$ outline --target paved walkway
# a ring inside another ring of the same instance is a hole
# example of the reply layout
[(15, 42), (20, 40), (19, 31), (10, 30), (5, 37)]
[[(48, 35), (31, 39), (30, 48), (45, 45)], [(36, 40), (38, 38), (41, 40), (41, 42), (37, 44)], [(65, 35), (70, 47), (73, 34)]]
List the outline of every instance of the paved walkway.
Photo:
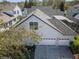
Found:
[(35, 55), (34, 59), (73, 59), (73, 57), (71, 52), (68, 47), (60, 46), (62, 47), (52, 46), (36, 46)]

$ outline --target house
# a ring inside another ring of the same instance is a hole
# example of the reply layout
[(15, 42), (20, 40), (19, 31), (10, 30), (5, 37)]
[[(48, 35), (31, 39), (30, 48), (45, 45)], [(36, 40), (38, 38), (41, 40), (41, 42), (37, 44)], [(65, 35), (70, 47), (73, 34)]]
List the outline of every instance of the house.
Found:
[(77, 9), (78, 12), (77, 13), (74, 17), (74, 18), (79, 19), (79, 4), (72, 6), (76, 9)]
[(75, 5), (71, 7), (67, 10), (67, 14), (71, 16), (76, 18), (79, 13), (79, 4), (78, 4), (76, 5)]
[[(34, 11), (34, 10), (39, 9), (48, 15), (49, 16), (52, 18), (53, 15), (61, 15), (64, 16), (64, 12), (60, 11), (59, 9), (57, 9), (56, 10), (52, 8), (52, 6), (33, 6), (31, 8), (27, 9), (28, 13), (27, 14), (28, 14)], [(75, 29), (78, 29), (79, 28), (79, 20), (74, 18), (75, 18), (69, 15), (66, 15), (65, 17), (67, 17), (69, 19), (74, 22), (73, 23), (71, 23), (65, 20), (65, 21), (62, 20), (61, 21), (63, 21), (65, 24), (67, 24), (69, 27), (71, 27), (74, 31), (76, 31)], [(79, 32), (78, 30), (77, 32)], [(75, 27), (75, 28), (74, 27)], [(73, 28), (74, 28), (74, 29)]]
[(64, 13), (57, 9), (54, 10), (52, 7), (53, 6), (32, 6), (32, 7), (28, 9), (28, 14), (32, 12), (37, 9), (39, 9), (51, 17), (53, 16), (51, 15), (64, 15)]
[(22, 16), (22, 12), (20, 8), (20, 7), (17, 6), (17, 5), (9, 3), (7, 4), (8, 3), (4, 4), (0, 4), (0, 31), (1, 31), (12, 26), (18, 21), (19, 21), (18, 17)]
[(14, 16), (22, 16), (22, 12), (20, 7), (16, 5), (16, 6), (13, 11), (16, 13)]
[(37, 9), (35, 10), (29, 14), (26, 18), (19, 22), (16, 26), (21, 26), (25, 28), (26, 29), (31, 30), (29, 31), (35, 30), (41, 37), (41, 41), (39, 42), (40, 43), (35, 45), (64, 45), (69, 46), (71, 41), (75, 38), (74, 37), (77, 33), (68, 26), (63, 22), (61, 21), (61, 16), (63, 19), (62, 20), (66, 20), (70, 22), (74, 22), (70, 20), (63, 16), (53, 15), (52, 16), (52, 17), (49, 16), (45, 13), (39, 9)]
[[(8, 3), (8, 4), (6, 3), (6, 4), (0, 4), (0, 13), (6, 12), (6, 13), (10, 12), (9, 13), (12, 12), (13, 16), (19, 15), (18, 16), (22, 16), (22, 11), (21, 11), (21, 8), (15, 4)], [(11, 11), (9, 12), (9, 11)]]
[(79, 20), (73, 17), (67, 15), (66, 17), (73, 21), (74, 22), (69, 22), (65, 20), (62, 20), (63, 22), (71, 28), (76, 32), (79, 33)]
[(67, 10), (67, 14), (66, 17), (67, 17), (73, 21), (74, 21), (74, 23), (70, 23), (66, 22), (64, 23), (68, 23), (69, 26), (77, 32), (79, 32), (79, 4), (76, 4), (78, 5), (73, 5), (75, 6), (71, 7)]
[(73, 18), (79, 19), (79, 13)]
[(17, 21), (16, 17), (11, 17), (3, 13), (1, 13), (0, 16), (0, 31), (4, 30), (10, 27), (15, 24), (18, 20)]
[(15, 4), (7, 3), (5, 4), (0, 4), (0, 12), (8, 11), (9, 10), (13, 10), (14, 9), (16, 5)]

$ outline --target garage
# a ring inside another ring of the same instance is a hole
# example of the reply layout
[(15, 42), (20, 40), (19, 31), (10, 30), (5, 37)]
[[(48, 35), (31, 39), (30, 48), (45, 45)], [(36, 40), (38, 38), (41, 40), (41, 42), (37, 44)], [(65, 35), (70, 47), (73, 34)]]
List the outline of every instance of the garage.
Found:
[(35, 56), (34, 59), (74, 59), (74, 58), (70, 50), (67, 46), (54, 46), (50, 45), (52, 46), (46, 45), (38, 45), (40, 46), (36, 46), (35, 52)]
[(62, 45), (66, 46), (69, 46), (70, 45), (70, 41), (68, 40), (52, 40), (49, 39), (45, 40), (41, 40), (38, 45), (55, 45), (64, 46)]
[(41, 43), (40, 41), (38, 45), (56, 45), (56, 42), (58, 41), (54, 40), (42, 40)]
[(60, 20), (53, 16), (52, 18), (51, 18), (42, 11), (39, 9), (37, 9), (33, 12), (20, 23), (18, 24), (23, 27), (27, 30), (31, 31), (35, 31), (40, 37), (41, 35), (41, 38), (45, 38), (41, 40), (38, 45), (64, 45), (62, 46), (67, 45), (68, 46), (70, 41), (74, 39), (74, 37), (77, 33), (69, 27), (64, 23), (60, 21)]

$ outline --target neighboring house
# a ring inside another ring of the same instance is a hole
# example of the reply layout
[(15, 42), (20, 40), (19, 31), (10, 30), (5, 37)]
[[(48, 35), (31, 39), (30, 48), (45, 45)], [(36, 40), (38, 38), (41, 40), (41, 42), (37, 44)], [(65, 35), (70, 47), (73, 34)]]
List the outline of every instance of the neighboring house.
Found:
[(78, 10), (76, 8), (72, 7), (67, 10), (67, 15), (74, 17), (78, 14)]
[(79, 6), (79, 4), (77, 4), (72, 7), (78, 8)]
[(66, 17), (67, 17), (73, 21), (75, 22), (73, 23), (69, 23), (65, 21), (66, 24), (68, 25), (77, 32), (79, 32), (79, 4), (75, 5), (67, 10), (67, 14)]
[[(52, 18), (53, 15), (60, 15), (64, 16), (64, 14), (65, 13), (57, 9), (55, 10), (51, 7), (53, 6), (32, 6), (31, 8), (27, 9), (28, 13), (27, 14), (31, 13), (32, 12), (37, 9), (39, 9), (45, 13)], [(74, 17), (68, 15), (66, 16), (64, 17), (66, 17), (73, 21), (73, 23), (77, 25), (78, 26), (74, 26), (76, 27), (74, 28), (79, 27), (79, 20), (74, 18)], [(66, 24), (69, 26), (70, 24)], [(72, 29), (73, 25), (72, 27), (70, 26)]]
[(17, 6), (15, 4), (7, 3), (5, 4), (0, 4), (0, 12), (9, 11), (7, 10), (12, 10)]
[(17, 17), (11, 17), (3, 13), (1, 13), (0, 16), (0, 31), (1, 31), (12, 26), (13, 25), (18, 21), (16, 18)]
[(32, 6), (32, 7), (28, 9), (28, 14), (32, 12), (37, 9), (39, 9), (51, 17), (54, 15), (64, 15), (64, 13), (57, 9), (55, 10), (51, 7), (53, 6)]
[[(37, 32), (41, 37), (42, 40), (40, 41), (38, 45), (64, 45), (69, 46), (71, 41), (75, 38), (74, 37), (77, 33), (64, 23), (60, 20), (64, 20), (64, 19), (70, 22), (74, 22), (72, 21), (67, 18), (63, 16), (52, 15), (52, 17), (51, 17), (39, 9), (37, 9), (35, 10), (29, 14), (26, 18), (17, 24), (17, 26), (21, 26), (25, 28), (26, 29), (31, 30), (29, 31), (33, 30)], [(61, 19), (62, 16), (63, 19)]]
[(73, 18), (79, 19), (79, 13)]
[(20, 7), (16, 5), (16, 6), (13, 11), (16, 13), (14, 16), (22, 16), (22, 12)]
[(78, 13), (79, 15), (79, 4), (75, 5), (71, 7), (67, 10), (67, 14), (73, 17), (75, 17)]
[(18, 21), (20, 20), (18, 19), (17, 18), (21, 16), (22, 16), (22, 12), (20, 8), (21, 7), (19, 7), (15, 4), (7, 3), (9, 4), (5, 3), (7, 4), (0, 4), (0, 22), (1, 20), (0, 25), (0, 31), (1, 31), (12, 26)]
[[(0, 13), (6, 12), (6, 13), (10, 12), (9, 13), (12, 12), (13, 16), (16, 16), (17, 15), (17, 16), (22, 16), (22, 11), (21, 11), (21, 8), (15, 4), (8, 3), (8, 4), (6, 3), (6, 4), (0, 4)], [(9, 12), (9, 11), (11, 11)]]
[(74, 16), (74, 18), (79, 19), (79, 8), (79, 4), (75, 5), (73, 7), (78, 10), (77, 14)]

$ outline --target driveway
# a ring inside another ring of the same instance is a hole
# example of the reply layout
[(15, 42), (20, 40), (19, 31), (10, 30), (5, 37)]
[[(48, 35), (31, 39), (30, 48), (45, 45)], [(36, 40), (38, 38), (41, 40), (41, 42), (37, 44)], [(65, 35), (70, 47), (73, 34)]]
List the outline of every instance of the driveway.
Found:
[(68, 47), (64, 46), (36, 46), (35, 52), (35, 56), (34, 59), (74, 59), (72, 54)]

